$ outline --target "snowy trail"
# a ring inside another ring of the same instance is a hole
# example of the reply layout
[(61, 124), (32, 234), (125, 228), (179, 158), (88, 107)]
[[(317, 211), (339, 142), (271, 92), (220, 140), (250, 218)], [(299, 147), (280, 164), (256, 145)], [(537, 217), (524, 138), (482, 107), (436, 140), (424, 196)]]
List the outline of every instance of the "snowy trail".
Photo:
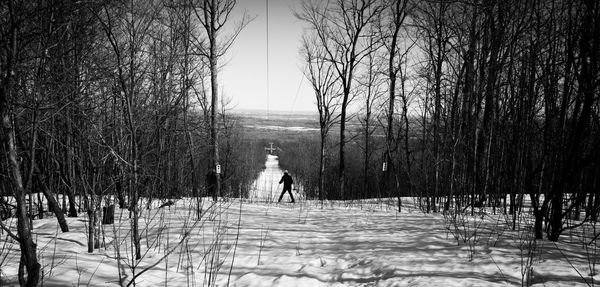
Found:
[(359, 207), (341, 207), (320, 209), (314, 206), (295, 208), (286, 206), (280, 207), (260, 206), (246, 207), (243, 217), (244, 234), (255, 234), (254, 238), (260, 238), (260, 230), (270, 229), (262, 252), (261, 266), (257, 266), (255, 251), (241, 252), (234, 269), (236, 286), (318, 286), (375, 285), (386, 286), (390, 284), (425, 286), (477, 286), (498, 284), (504, 286), (501, 276), (493, 270), (490, 275), (489, 265), (474, 269), (471, 265), (460, 264), (447, 266), (449, 261), (468, 261), (467, 254), (445, 237), (440, 219), (431, 218), (425, 222), (422, 213), (410, 213), (402, 214), (403, 219), (401, 223), (390, 219), (396, 216), (392, 207), (382, 210), (371, 208), (361, 210)]
[(250, 201), (268, 202), (276, 201), (281, 191), (281, 185), (279, 185), (279, 181), (284, 172), (279, 168), (279, 164), (278, 157), (274, 155), (267, 155), (267, 159), (265, 164), (266, 168), (259, 175), (257, 179), (254, 184), (254, 187), (249, 197)]

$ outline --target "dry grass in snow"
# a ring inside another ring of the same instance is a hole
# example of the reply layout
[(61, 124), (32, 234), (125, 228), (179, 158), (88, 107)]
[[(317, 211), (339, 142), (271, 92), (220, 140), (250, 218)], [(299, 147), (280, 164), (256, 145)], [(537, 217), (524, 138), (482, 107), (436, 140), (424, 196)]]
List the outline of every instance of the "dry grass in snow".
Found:
[[(71, 232), (61, 233), (54, 218), (34, 220), (34, 232), (44, 273), (43, 286), (114, 286), (132, 284), (134, 276), (137, 286), (428, 286), (504, 286), (509, 285), (558, 286), (587, 285), (600, 280), (598, 275), (593, 276), (590, 263), (597, 257), (595, 245), (584, 247), (575, 237), (563, 236), (564, 242), (533, 241), (523, 225), (520, 231), (512, 231), (503, 216), (482, 215), (450, 219), (440, 214), (425, 214), (416, 209), (412, 200), (406, 198), (402, 213), (396, 212), (395, 201), (328, 202), (324, 205), (311, 201), (278, 204), (232, 200), (215, 204), (205, 198), (202, 218), (198, 220), (194, 212), (196, 201), (181, 199), (169, 208), (144, 209), (141, 218), (142, 260), (133, 260), (128, 210), (117, 211), (115, 225), (103, 225), (102, 247), (91, 254), (87, 253), (87, 217), (68, 218)], [(1, 281), (3, 285), (17, 285), (18, 245), (3, 232), (0, 239)], [(14, 226), (15, 222), (8, 220), (5, 224)]]

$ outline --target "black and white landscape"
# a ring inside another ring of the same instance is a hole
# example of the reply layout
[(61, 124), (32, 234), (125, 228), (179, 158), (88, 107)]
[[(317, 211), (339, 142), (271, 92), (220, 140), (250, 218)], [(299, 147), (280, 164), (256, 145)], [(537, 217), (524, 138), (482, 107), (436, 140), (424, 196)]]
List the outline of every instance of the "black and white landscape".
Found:
[(0, 10), (0, 286), (594, 286), (599, 285), (600, 225), (600, 0), (503, 1), (377, 0), (104, 0), (100, 1), (2, 0)]

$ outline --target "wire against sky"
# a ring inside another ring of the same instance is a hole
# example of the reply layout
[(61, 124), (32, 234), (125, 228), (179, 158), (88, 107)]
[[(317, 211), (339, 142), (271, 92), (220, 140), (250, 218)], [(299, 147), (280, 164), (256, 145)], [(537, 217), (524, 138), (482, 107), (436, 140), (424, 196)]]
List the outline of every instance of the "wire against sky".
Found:
[[(231, 98), (236, 109), (256, 109), (274, 111), (287, 111), (291, 108), (295, 111), (315, 111), (314, 96), (310, 87), (304, 79), (302, 68), (304, 64), (299, 54), (303, 29), (302, 23), (293, 16), (293, 10), (300, 1), (292, 0), (280, 0), (276, 1), (260, 0), (237, 1), (236, 13), (233, 20), (238, 19), (244, 11), (256, 18), (243, 30), (227, 55), (228, 64), (221, 69), (220, 80), (225, 96)], [(267, 20), (267, 11), (269, 16)]]
[(266, 117), (269, 118), (269, 8), (269, 1), (265, 0), (266, 14), (266, 67), (266, 80), (267, 86), (266, 84), (267, 108)]

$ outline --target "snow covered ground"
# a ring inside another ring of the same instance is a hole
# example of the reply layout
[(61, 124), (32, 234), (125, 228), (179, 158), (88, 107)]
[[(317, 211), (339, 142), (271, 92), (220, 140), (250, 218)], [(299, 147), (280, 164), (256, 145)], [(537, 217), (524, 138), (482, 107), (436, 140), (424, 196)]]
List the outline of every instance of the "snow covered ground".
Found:
[[(139, 286), (206, 286), (258, 286), (500, 286), (521, 285), (523, 266), (520, 247), (525, 243), (505, 226), (495, 226), (491, 220), (480, 224), (480, 241), (471, 259), (468, 243), (459, 245), (445, 229), (446, 220), (440, 215), (424, 214), (413, 208), (405, 207), (403, 213), (397, 213), (391, 202), (329, 203), (322, 207), (314, 201), (297, 204), (246, 203), (235, 200), (219, 203), (211, 207), (200, 222), (195, 220), (191, 201), (181, 200), (169, 209), (153, 209), (144, 213), (142, 224), (142, 259), (138, 261), (117, 258), (132, 258), (127, 212), (123, 212), (115, 227), (105, 224), (105, 246), (88, 255), (85, 217), (68, 219), (72, 232), (61, 234), (53, 218), (33, 221), (40, 257), (44, 270), (44, 286), (91, 285), (98, 286), (117, 285), (120, 277), (126, 285), (135, 274), (143, 273), (135, 280)], [(537, 252), (544, 251), (533, 259), (531, 283), (535, 286), (586, 286), (578, 271), (590, 282), (587, 253), (581, 246), (576, 244), (539, 242)], [(18, 245), (2, 233), (2, 285), (15, 285), (19, 257)]]
[[(79, 218), (68, 218), (71, 232), (61, 233), (54, 218), (34, 220), (34, 231), (44, 275), (43, 286), (119, 286), (119, 279), (125, 286), (135, 277), (137, 286), (457, 286), (515, 286), (527, 281), (534, 286), (587, 286), (600, 281), (600, 275), (590, 276), (590, 261), (600, 261), (597, 245), (581, 245), (576, 235), (563, 237), (563, 241), (556, 244), (545, 241), (533, 242), (527, 232), (512, 231), (503, 216), (484, 215), (449, 219), (440, 214), (425, 214), (418, 210), (414, 199), (404, 199), (402, 212), (398, 214), (395, 200), (374, 200), (347, 202), (327, 202), (323, 205), (317, 202), (303, 200), (295, 204), (257, 200), (278, 196), (279, 190), (274, 187), (282, 173), (277, 165), (267, 165), (267, 170), (259, 179), (262, 190), (253, 194), (250, 199), (221, 201), (215, 204), (207, 198), (203, 200), (204, 212), (200, 221), (194, 212), (196, 200), (179, 199), (169, 208), (157, 208), (159, 201), (149, 210), (144, 209), (141, 218), (142, 260), (133, 260), (128, 210), (117, 210), (115, 225), (103, 225), (102, 247), (87, 254), (87, 219), (84, 212)], [(0, 286), (16, 285), (20, 247), (2, 231), (0, 235)], [(14, 226), (15, 222), (7, 219), (4, 224)]]

